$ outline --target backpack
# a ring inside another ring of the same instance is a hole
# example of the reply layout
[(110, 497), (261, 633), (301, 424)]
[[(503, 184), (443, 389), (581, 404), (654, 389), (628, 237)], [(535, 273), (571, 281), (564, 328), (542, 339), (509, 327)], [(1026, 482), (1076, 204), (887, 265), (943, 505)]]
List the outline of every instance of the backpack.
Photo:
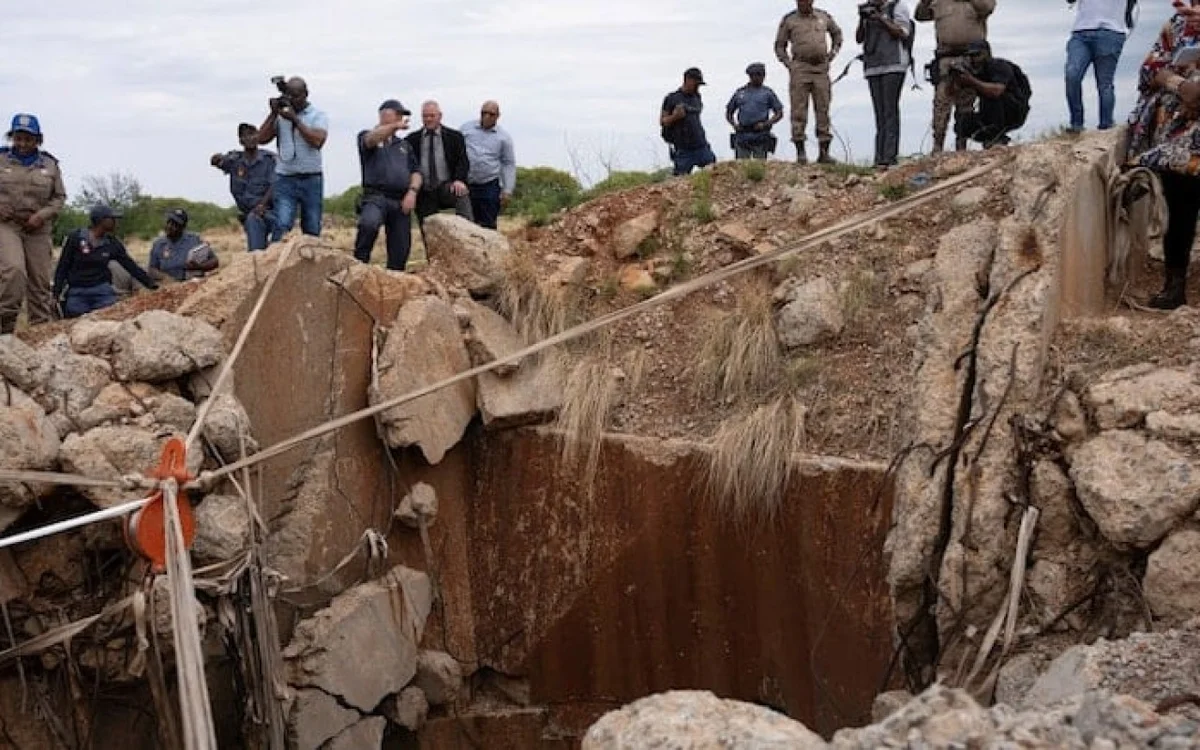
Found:
[(1029, 79), (1023, 70), (1017, 65), (1009, 61), (1014, 74), (1014, 84), (1009, 98), (1016, 106), (1019, 113), (1020, 122), (1018, 126), (1023, 125), (1030, 111), (1030, 106), (1032, 91)]

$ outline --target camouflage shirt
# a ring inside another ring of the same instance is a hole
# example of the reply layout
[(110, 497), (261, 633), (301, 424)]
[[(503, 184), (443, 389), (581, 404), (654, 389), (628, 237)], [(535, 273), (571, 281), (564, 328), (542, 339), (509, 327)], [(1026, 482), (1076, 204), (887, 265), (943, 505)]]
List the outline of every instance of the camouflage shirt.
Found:
[(934, 21), (938, 53), (961, 52), (970, 42), (987, 40), (987, 19), (995, 9), (996, 0), (921, 0), (915, 9), (914, 18), (923, 22)]
[(795, 11), (789, 13), (781, 19), (775, 43), (775, 52), (778, 59), (787, 67), (792, 68), (796, 62), (806, 66), (828, 69), (829, 61), (838, 54), (843, 43), (843, 34), (836, 22), (827, 12), (815, 8), (810, 15), (803, 15)]
[(46, 230), (65, 204), (66, 195), (58, 162), (52, 155), (40, 150), (32, 164), (26, 167), (8, 148), (0, 148), (0, 220), (21, 224), (36, 214), (45, 220)]

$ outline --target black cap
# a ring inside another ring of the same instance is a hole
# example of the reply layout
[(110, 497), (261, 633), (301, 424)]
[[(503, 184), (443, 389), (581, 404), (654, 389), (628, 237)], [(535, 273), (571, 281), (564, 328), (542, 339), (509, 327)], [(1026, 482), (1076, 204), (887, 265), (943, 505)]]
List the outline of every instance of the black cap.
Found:
[(395, 99), (388, 99), (380, 105), (379, 110), (389, 109), (394, 111), (401, 115), (410, 115), (411, 111), (404, 107), (402, 103)]
[(120, 218), (124, 215), (119, 211), (110, 206), (102, 204), (97, 204), (90, 209), (89, 214), (89, 218), (92, 225), (95, 225), (104, 220), (109, 218), (116, 219)]
[(243, 122), (238, 125), (237, 129), (237, 133), (239, 137), (249, 132), (255, 132), (259, 129), (254, 124), (248, 123)]
[(699, 85), (705, 85), (705, 83), (703, 75), (699, 68), (695, 67), (691, 67), (684, 72), (684, 78), (689, 79), (696, 80)]
[(758, 62), (753, 62), (746, 69), (746, 74), (751, 76), (756, 75), (766, 75), (766, 68), (764, 63)]
[(176, 208), (168, 211), (165, 216), (166, 220), (176, 224), (182, 228), (187, 226), (189, 218), (187, 213), (184, 209)]

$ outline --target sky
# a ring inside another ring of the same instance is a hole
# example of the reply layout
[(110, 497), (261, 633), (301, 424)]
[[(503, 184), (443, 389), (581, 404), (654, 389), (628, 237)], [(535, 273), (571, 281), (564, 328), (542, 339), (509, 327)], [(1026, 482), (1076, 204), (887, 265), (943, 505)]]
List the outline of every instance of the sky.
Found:
[[(607, 169), (649, 169), (668, 164), (657, 122), (662, 97), (679, 86), (683, 69), (697, 64), (706, 76), (704, 124), (719, 158), (731, 157), (722, 110), (733, 91), (745, 82), (744, 68), (754, 60), (768, 63), (768, 83), (787, 104), (787, 72), (775, 61), (772, 48), (778, 21), (794, 4), (772, 0), (453, 0), (428, 1), (320, 0), (124, 0), (118, 4), (88, 0), (43, 0), (11, 8), (0, 31), (0, 116), (5, 124), (15, 111), (38, 114), (46, 136), (44, 147), (60, 159), (71, 194), (85, 176), (120, 172), (134, 175), (148, 193), (230, 204), (227, 179), (208, 164), (211, 154), (237, 148), (235, 128), (240, 121), (261, 122), (273, 91), (271, 75), (301, 75), (308, 81), (311, 101), (328, 114), (332, 126), (325, 151), (325, 193), (335, 195), (360, 180), (354, 135), (374, 123), (379, 102), (395, 96), (416, 113), (422, 100), (438, 99), (452, 128), (476, 117), (484, 99), (498, 99), (521, 166), (547, 165), (570, 171), (587, 183), (603, 178)], [(989, 27), (994, 52), (1021, 65), (1033, 83), (1033, 110), (1021, 136), (1031, 138), (1067, 123), (1061, 68), (1075, 12), (1062, 0), (1000, 0)], [(872, 158), (874, 124), (866, 85), (858, 65), (833, 91), (832, 119), (840, 141), (833, 155), (861, 162)], [(1117, 120), (1123, 120), (1135, 102), (1137, 68), (1170, 11), (1170, 0), (1142, 0), (1139, 25), (1128, 40), (1118, 73)], [(922, 81), (922, 91), (904, 91), (901, 153), (928, 151), (931, 91)], [(834, 73), (859, 52), (853, 38), (857, 2), (826, 0), (816, 5), (832, 13), (848, 37)], [(917, 25), (917, 69), (931, 57), (934, 35), (931, 23)], [(793, 158), (786, 118), (775, 131), (781, 142), (777, 158)], [(1084, 82), (1089, 127), (1096, 122), (1095, 86)]]

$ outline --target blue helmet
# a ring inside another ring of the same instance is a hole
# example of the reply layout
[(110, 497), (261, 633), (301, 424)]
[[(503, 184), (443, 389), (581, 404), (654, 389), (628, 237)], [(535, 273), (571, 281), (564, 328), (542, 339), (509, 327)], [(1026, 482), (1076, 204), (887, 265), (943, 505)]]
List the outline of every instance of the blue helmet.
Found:
[(25, 113), (19, 113), (13, 116), (10, 129), (8, 135), (18, 132), (25, 132), (40, 138), (42, 135), (38, 118), (34, 115)]

